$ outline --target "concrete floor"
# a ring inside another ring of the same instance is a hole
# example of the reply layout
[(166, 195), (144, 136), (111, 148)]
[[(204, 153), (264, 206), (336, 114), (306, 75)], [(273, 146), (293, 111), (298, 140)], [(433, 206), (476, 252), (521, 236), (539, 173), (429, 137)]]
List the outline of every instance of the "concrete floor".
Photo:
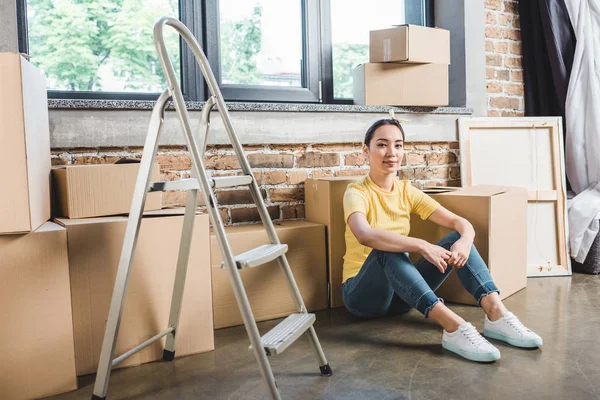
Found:
[[(528, 288), (504, 300), (507, 307), (518, 315), (524, 323), (543, 337), (545, 345), (541, 349), (523, 350), (494, 341), (501, 352), (502, 359), (492, 364), (479, 364), (467, 361), (441, 348), (441, 330), (414, 310), (403, 316), (366, 320), (355, 318), (344, 309), (335, 309), (317, 313), (316, 328), (333, 371), (333, 377), (321, 377), (313, 354), (306, 339), (301, 339), (284, 353), (271, 359), (280, 391), (284, 399), (512, 399), (600, 399), (600, 276), (576, 275), (566, 278), (544, 278), (528, 279)], [(171, 363), (160, 362), (114, 371), (109, 386), (109, 399), (265, 399), (267, 394), (253, 357), (247, 352), (248, 342), (243, 326), (215, 331), (216, 351), (178, 359)], [(55, 400), (90, 399), (94, 376), (80, 378), (80, 390), (51, 398)], [(476, 307), (449, 305), (482, 332), (484, 314)], [(270, 329), (277, 321), (259, 323), (260, 332)]]

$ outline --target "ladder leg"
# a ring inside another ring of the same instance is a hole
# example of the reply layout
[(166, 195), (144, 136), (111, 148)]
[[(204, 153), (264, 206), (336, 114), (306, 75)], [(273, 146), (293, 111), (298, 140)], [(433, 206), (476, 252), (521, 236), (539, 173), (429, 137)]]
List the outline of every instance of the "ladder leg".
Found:
[(141, 223), (142, 215), (151, 176), (152, 166), (158, 146), (158, 138), (161, 130), (163, 109), (169, 96), (166, 90), (158, 99), (153, 111), (135, 188), (116, 278), (107, 321), (92, 398), (94, 400), (106, 398), (109, 379), (112, 366), (112, 361), (124, 305), (125, 296), (131, 269), (131, 265)]
[(185, 214), (183, 224), (175, 279), (169, 318), (169, 326), (175, 329), (167, 336), (163, 357), (163, 361), (172, 361), (175, 356), (175, 344), (177, 334), (185, 283), (194, 227), (198, 190), (189, 190), (187, 194), (187, 198)]

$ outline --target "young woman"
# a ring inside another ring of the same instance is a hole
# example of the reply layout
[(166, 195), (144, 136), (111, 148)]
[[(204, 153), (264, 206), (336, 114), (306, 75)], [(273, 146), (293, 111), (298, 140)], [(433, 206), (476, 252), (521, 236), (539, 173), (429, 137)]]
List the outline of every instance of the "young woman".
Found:
[[(500, 351), (478, 333), (475, 327), (450, 310), (434, 292), (454, 269), (466, 290), (471, 293), (485, 312), (484, 335), (520, 347), (529, 348), (542, 346), (542, 338), (524, 326), (514, 314), (509, 313), (499, 298), (499, 293), (485, 264), (473, 244), (475, 233), (473, 227), (467, 220), (452, 213), (407, 181), (399, 180), (397, 176), (404, 154), (404, 131), (396, 119), (383, 119), (374, 123), (367, 131), (363, 147), (370, 164), (369, 175), (349, 185), (344, 196), (344, 211), (346, 223), (345, 241), (347, 246), (343, 272), (343, 298), (346, 308), (357, 316), (369, 318), (406, 312), (414, 308), (443, 327), (442, 347), (470, 360), (484, 362), (496, 361), (500, 358)], [(454, 231), (445, 237), (436, 245), (417, 238), (408, 237), (411, 212)], [(415, 264), (411, 263), (407, 252), (419, 252), (422, 256)]]

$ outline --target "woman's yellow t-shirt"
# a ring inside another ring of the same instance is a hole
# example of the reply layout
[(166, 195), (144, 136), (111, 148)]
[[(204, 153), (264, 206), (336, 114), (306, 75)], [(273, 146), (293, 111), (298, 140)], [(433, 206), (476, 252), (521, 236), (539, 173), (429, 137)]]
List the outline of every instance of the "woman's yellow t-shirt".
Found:
[(408, 236), (410, 229), (410, 213), (418, 214), (424, 221), (441, 205), (425, 193), (411, 185), (410, 181), (395, 179), (392, 190), (388, 192), (375, 184), (367, 174), (367, 176), (349, 185), (345, 192), (343, 202), (346, 227), (345, 233), (346, 251), (344, 258), (343, 273), (343, 282), (357, 275), (359, 271), (372, 249), (359, 243), (350, 228), (347, 222), (350, 215), (356, 212), (363, 213), (371, 227)]

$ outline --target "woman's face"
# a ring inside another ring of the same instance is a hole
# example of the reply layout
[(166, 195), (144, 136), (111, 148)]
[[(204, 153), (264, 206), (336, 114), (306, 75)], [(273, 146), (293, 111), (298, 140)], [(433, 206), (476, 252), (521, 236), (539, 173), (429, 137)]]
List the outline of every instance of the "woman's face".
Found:
[(398, 127), (391, 125), (383, 125), (376, 129), (368, 147), (365, 144), (364, 148), (369, 160), (371, 170), (375, 170), (381, 173), (388, 174), (395, 173), (399, 170), (404, 154), (404, 146), (402, 134)]

